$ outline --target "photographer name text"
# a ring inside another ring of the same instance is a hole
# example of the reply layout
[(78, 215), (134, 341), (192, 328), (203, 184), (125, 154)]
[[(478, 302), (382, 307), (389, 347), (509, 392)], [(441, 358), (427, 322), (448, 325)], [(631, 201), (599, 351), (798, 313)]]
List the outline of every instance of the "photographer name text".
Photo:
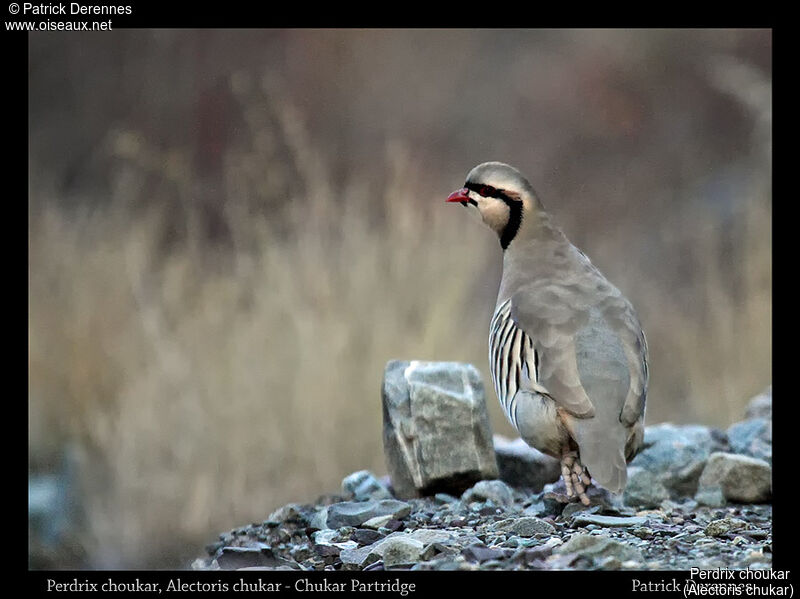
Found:
[(72, 2), (68, 4), (61, 3), (41, 4), (37, 4), (25, 2), (21, 5), (22, 9), (22, 15), (40, 16), (77, 15), (132, 15), (132, 10), (131, 6), (121, 5), (89, 5), (76, 2)]

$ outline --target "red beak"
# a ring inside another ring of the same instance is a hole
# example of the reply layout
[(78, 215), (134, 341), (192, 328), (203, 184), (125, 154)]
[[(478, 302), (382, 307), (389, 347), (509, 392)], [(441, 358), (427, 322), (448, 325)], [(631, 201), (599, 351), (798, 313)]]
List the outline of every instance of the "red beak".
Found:
[(445, 202), (468, 202), (470, 199), (468, 195), (468, 188), (462, 188), (450, 194)]

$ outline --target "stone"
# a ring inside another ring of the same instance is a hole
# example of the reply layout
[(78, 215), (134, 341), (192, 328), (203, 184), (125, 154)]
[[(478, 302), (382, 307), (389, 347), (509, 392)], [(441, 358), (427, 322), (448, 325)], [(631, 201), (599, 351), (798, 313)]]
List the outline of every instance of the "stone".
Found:
[(383, 434), (385, 458), (395, 494), (403, 499), (442, 492), (458, 495), (481, 479), (497, 479), (498, 472), (483, 383), (479, 372), (473, 365), (451, 362), (389, 361), (385, 370), (382, 390), (383, 412)]
[(270, 514), (267, 519), (268, 522), (276, 522), (280, 523), (285, 522), (303, 522), (304, 519), (301, 505), (294, 503), (290, 503), (279, 508)]
[(354, 549), (358, 546), (358, 542), (349, 539), (355, 531), (351, 528), (347, 527), (343, 527), (338, 530), (322, 530), (312, 533), (312, 539), (314, 544), (313, 548), (317, 554), (323, 557), (334, 556), (338, 556), (341, 550), (348, 549)]
[(644, 526), (647, 522), (647, 518), (634, 516), (630, 517), (609, 516), (605, 515), (580, 513), (575, 515), (571, 523), (573, 527), (585, 526), (593, 524), (605, 528), (615, 528), (638, 527)]
[(513, 491), (507, 484), (500, 480), (481, 480), (463, 493), (461, 500), (466, 503), (478, 501), (491, 501), (496, 506), (510, 506), (514, 501), (514, 496)]
[(216, 541), (205, 546), (205, 550), (210, 556), (214, 556), (221, 549), (225, 546), (225, 543), (221, 541)]
[(522, 514), (524, 516), (532, 516), (536, 517), (546, 515), (546, 510), (544, 502), (545, 501), (539, 500), (535, 501), (528, 506), (523, 509)]
[(310, 516), (308, 520), (308, 524), (309, 528), (316, 529), (323, 529), (328, 528), (327, 520), (328, 516), (328, 508), (324, 506), (320, 508), (315, 510)]
[(393, 516), (390, 513), (389, 515), (379, 516), (374, 517), (367, 520), (362, 524), (364, 528), (377, 530), (385, 527), (390, 521), (394, 520)]
[(754, 418), (733, 424), (727, 431), (731, 453), (746, 455), (764, 460), (771, 464), (772, 460), (772, 421), (764, 418)]
[(420, 556), (420, 560), (428, 561), (437, 557), (435, 556), (441, 556), (445, 557), (454, 555), (459, 552), (457, 548), (451, 545), (437, 542), (426, 545)]
[(352, 539), (361, 545), (370, 545), (382, 539), (383, 535), (376, 530), (364, 528), (355, 529)]
[[(630, 467), (640, 467), (656, 476), (671, 498), (691, 497), (695, 494), (699, 478), (707, 459), (713, 452), (727, 450), (727, 439), (724, 432), (701, 425), (675, 425), (668, 422), (645, 428), (643, 448), (630, 464)], [(643, 493), (650, 496), (654, 493)], [(660, 493), (662, 489), (655, 489)]]
[(446, 493), (437, 493), (434, 497), (435, 502), (438, 504), (449, 504), (457, 502), (458, 498)]
[(748, 403), (745, 414), (745, 419), (753, 419), (760, 418), (768, 420), (772, 420), (772, 386), (770, 385), (760, 394), (752, 398)]
[(563, 511), (566, 506), (570, 504), (570, 499), (564, 494), (556, 492), (546, 492), (542, 495), (541, 502), (544, 510), (538, 515), (553, 516), (559, 516)]
[(600, 512), (601, 506), (595, 505), (586, 506), (578, 502), (574, 502), (566, 505), (561, 513), (562, 518), (569, 520), (574, 517), (578, 513), (595, 513)]
[(370, 564), (380, 560), (382, 558), (373, 551), (375, 544), (353, 549), (345, 549), (340, 552), (339, 557), (343, 565), (343, 569), (351, 570), (356, 569), (361, 569)]
[(626, 487), (623, 493), (623, 500), (626, 505), (647, 508), (654, 508), (659, 506), (662, 502), (670, 497), (670, 493), (663, 484), (660, 475), (640, 467), (628, 466), (628, 479)]
[(390, 567), (413, 564), (419, 560), (424, 547), (423, 543), (409, 536), (403, 537), (395, 537), (387, 538), (381, 545), (382, 555), (385, 567)]
[(283, 566), (288, 566), (293, 569), (299, 567), (297, 564), (289, 560), (276, 556), (268, 546), (261, 545), (250, 547), (226, 547), (222, 548), (221, 553), (216, 559), (219, 568), (225, 570), (231, 570), (254, 567), (260, 567), (273, 569)]
[(191, 570), (199, 570), (220, 569), (218, 564), (214, 563), (216, 567), (206, 558), (198, 558), (193, 560), (190, 566)]
[(766, 461), (747, 456), (722, 452), (716, 452), (710, 456), (701, 476), (698, 489), (705, 493), (718, 488), (728, 501), (742, 503), (762, 503), (770, 501), (772, 493), (772, 479), (771, 466)]
[(357, 501), (363, 501), (371, 499), (389, 499), (392, 497), (387, 487), (377, 478), (370, 472), (365, 470), (352, 473), (342, 480), (342, 490), (346, 495), (351, 496)]
[[(419, 560), (424, 548), (430, 543), (450, 543), (456, 538), (454, 534), (443, 531), (419, 529), (411, 532), (395, 532), (372, 544), (363, 547), (342, 549), (339, 556), (343, 564), (349, 569), (360, 568), (379, 560), (383, 560), (386, 566), (406, 565)], [(389, 553), (387, 558), (387, 549)]]
[(508, 549), (498, 548), (490, 548), (478, 543), (475, 543), (463, 549), (462, 554), (467, 560), (475, 562), (482, 563), (491, 560), (497, 560), (511, 555), (512, 551)]
[(526, 538), (532, 537), (538, 534), (553, 534), (557, 531), (551, 524), (537, 517), (526, 516), (524, 517), (507, 519), (494, 523), (493, 530), (500, 531)]
[(747, 523), (743, 520), (727, 517), (722, 519), (718, 519), (710, 522), (706, 527), (704, 531), (705, 535), (711, 537), (718, 537), (728, 533), (745, 529), (747, 527)]
[(495, 435), (493, 440), (500, 480), (514, 487), (523, 488), (533, 492), (540, 492), (546, 484), (557, 481), (561, 475), (560, 462), (528, 445), (525, 441), (520, 438), (512, 440), (500, 435)]
[(447, 531), (432, 529), (417, 529), (406, 533), (409, 537), (421, 542), (426, 545), (431, 544), (438, 544), (453, 542), (457, 536), (455, 534)]
[(621, 562), (631, 561), (642, 564), (645, 560), (639, 549), (601, 535), (592, 535), (576, 533), (565, 543), (555, 548), (553, 554), (560, 555), (574, 554), (599, 561), (611, 557), (615, 558)]
[(330, 505), (327, 509), (327, 527), (332, 528), (338, 528), (344, 526), (359, 526), (364, 525), (373, 518), (385, 516), (398, 519), (406, 517), (411, 511), (411, 507), (408, 503), (396, 500), (371, 500), (363, 502), (342, 502)]
[(718, 508), (723, 507), (728, 503), (720, 487), (711, 487), (707, 488), (699, 487), (694, 499), (699, 505)]
[(385, 529), (389, 531), (397, 531), (404, 528), (404, 524), (399, 520), (392, 518), (385, 523), (380, 529)]

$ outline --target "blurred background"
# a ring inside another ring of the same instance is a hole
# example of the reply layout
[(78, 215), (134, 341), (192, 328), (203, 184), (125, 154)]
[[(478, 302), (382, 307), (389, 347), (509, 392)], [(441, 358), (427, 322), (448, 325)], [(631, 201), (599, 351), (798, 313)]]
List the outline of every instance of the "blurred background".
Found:
[(723, 427), (741, 418), (745, 402), (771, 382), (771, 30), (434, 30), (128, 30), (102, 36), (40, 33), (29, 35), (29, 565), (34, 568), (185, 568), (219, 532), (263, 518), (284, 502), (312, 502), (355, 469), (383, 474), (380, 389), (384, 366), (390, 358), (471, 361), (483, 371), (494, 432), (511, 436), (488, 379), (487, 332), (501, 270), (501, 251), (496, 236), (444, 201), (476, 163), (503, 160), (525, 173), (566, 233), (635, 304), (647, 333), (652, 363), (647, 422), (697, 422)]

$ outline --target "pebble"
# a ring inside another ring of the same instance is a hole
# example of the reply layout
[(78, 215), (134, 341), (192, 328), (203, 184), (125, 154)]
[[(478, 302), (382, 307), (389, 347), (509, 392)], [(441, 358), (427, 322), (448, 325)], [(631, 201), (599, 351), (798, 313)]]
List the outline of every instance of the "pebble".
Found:
[[(712, 451), (717, 443), (724, 445), (715, 433), (698, 429), (707, 443), (707, 453), (671, 469), (668, 480), (645, 469), (646, 459), (629, 467), (629, 486), (622, 498), (636, 500), (627, 505), (603, 490), (593, 489), (589, 508), (566, 497), (563, 483), (548, 484), (541, 492), (513, 488), (501, 480), (480, 480), (458, 497), (443, 491), (429, 497), (413, 497), (403, 502), (386, 496), (391, 484), (364, 470), (351, 474), (342, 481), (343, 496), (323, 495), (315, 505), (289, 503), (275, 510), (260, 523), (233, 528), (205, 547), (206, 556), (186, 563), (194, 570), (233, 569), (304, 570), (329, 571), (537, 569), (643, 569), (686, 570), (690, 568), (769, 569), (772, 558), (772, 512), (767, 463), (748, 456)], [(683, 439), (694, 429), (662, 426), (649, 435), (663, 446), (650, 456), (667, 460), (673, 438), (680, 458), (694, 455)], [(754, 488), (763, 503), (742, 504), (742, 499), (753, 500)], [(735, 475), (736, 468), (748, 475), (740, 486)], [(699, 475), (700, 481), (694, 490), (689, 483)], [(717, 475), (709, 480), (709, 465)], [(750, 430), (733, 426), (734, 432)]]
[(514, 494), (512, 489), (505, 483), (499, 480), (483, 480), (478, 482), (472, 487), (462, 494), (461, 500), (466, 503), (477, 501), (490, 501), (497, 506), (509, 506), (514, 500)]
[(526, 517), (507, 519), (498, 522), (494, 524), (493, 529), (502, 531), (522, 537), (531, 537), (538, 534), (553, 534), (557, 531), (551, 524), (537, 517), (526, 516)]
[(385, 567), (393, 567), (401, 565), (411, 565), (419, 559), (424, 547), (423, 543), (415, 539), (408, 537), (395, 537), (387, 539), (381, 543), (383, 561)]
[(572, 520), (572, 526), (575, 527), (589, 525), (595, 525), (606, 528), (625, 527), (639, 527), (647, 524), (647, 518), (641, 516), (625, 517), (607, 516), (595, 514), (577, 514)]
[(384, 500), (372, 500), (361, 502), (340, 502), (327, 507), (327, 525), (331, 528), (337, 528), (344, 525), (359, 526), (376, 517), (387, 516), (398, 519), (408, 516), (412, 509), (410, 504), (397, 500), (388, 499)]
[(345, 494), (353, 496), (357, 501), (361, 501), (371, 499), (391, 499), (391, 494), (387, 487), (370, 472), (366, 470), (362, 470), (351, 474), (344, 478), (341, 483), (342, 489)]

